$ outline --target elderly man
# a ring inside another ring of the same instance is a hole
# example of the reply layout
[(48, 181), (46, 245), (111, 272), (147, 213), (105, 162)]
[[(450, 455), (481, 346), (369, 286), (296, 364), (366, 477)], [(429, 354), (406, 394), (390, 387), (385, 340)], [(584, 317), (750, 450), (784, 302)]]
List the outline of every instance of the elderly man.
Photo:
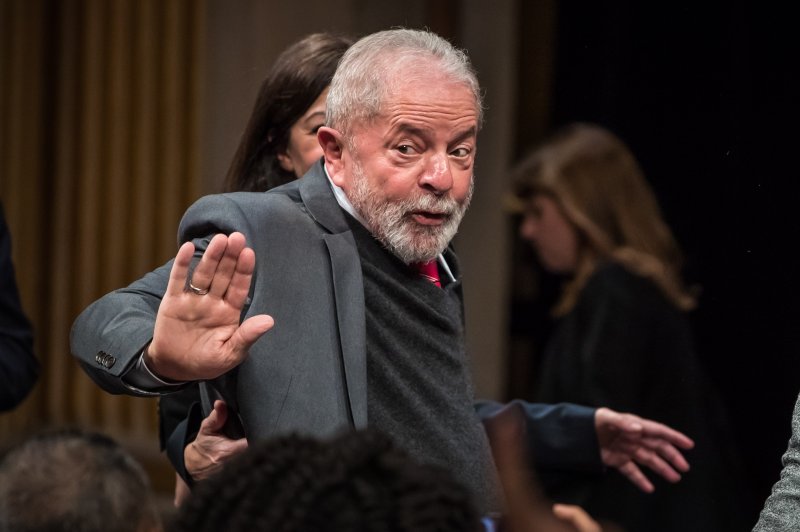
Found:
[[(326, 123), (317, 135), (325, 156), (302, 179), (267, 193), (238, 193), (204, 197), (187, 211), (179, 229), (181, 245), (171, 270), (164, 266), (125, 289), (109, 294), (85, 310), (73, 326), (72, 349), (92, 377), (110, 392), (162, 394), (186, 381), (215, 379), (239, 414), (248, 440), (294, 431), (318, 435), (369, 425), (387, 433), (416, 458), (448, 467), (489, 507), (495, 499), (491, 457), (483, 428), (475, 415), (464, 341), (461, 284), (457, 259), (449, 245), (468, 206), (473, 188), (473, 166), (482, 114), (479, 85), (466, 56), (433, 33), (395, 29), (367, 36), (351, 47), (342, 60), (329, 90)], [(633, 460), (639, 460), (673, 481), (688, 467), (676, 447), (690, 448), (689, 438), (656, 423), (602, 409), (527, 405), (538, 464), (561, 467), (615, 466), (644, 489), (653, 489)], [(498, 407), (490, 405), (480, 410), (488, 415)]]

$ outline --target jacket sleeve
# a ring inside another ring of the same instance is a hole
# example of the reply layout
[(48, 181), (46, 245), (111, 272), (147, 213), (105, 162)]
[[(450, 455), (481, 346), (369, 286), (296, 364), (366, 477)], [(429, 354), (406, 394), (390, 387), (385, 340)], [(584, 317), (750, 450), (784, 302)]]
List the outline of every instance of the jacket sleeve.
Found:
[(127, 287), (111, 292), (93, 303), (82, 312), (73, 323), (70, 339), (71, 351), (86, 372), (97, 384), (110, 393), (149, 396), (159, 393), (134, 388), (126, 384), (122, 378), (134, 365), (144, 347), (152, 338), (156, 314), (162, 297), (166, 290), (172, 265), (170, 261)]
[(200, 402), (195, 402), (189, 408), (186, 417), (178, 423), (167, 437), (165, 445), (165, 451), (168, 458), (175, 470), (191, 489), (194, 484), (194, 480), (186, 469), (184, 458), (184, 448), (196, 439), (203, 417), (202, 408)]
[[(152, 338), (157, 310), (166, 290), (172, 265), (172, 260), (127, 287), (107, 294), (86, 308), (74, 322), (70, 336), (71, 351), (91, 378), (109, 393), (148, 396), (156, 396), (177, 391), (179, 387), (169, 387), (144, 390), (135, 387), (124, 380), (124, 375), (134, 367), (142, 350)], [(212, 237), (219, 233), (229, 234), (234, 231), (241, 231), (247, 235), (251, 235), (246, 216), (231, 195), (221, 194), (203, 197), (193, 204), (184, 215), (179, 230), (178, 242), (192, 241), (195, 247), (195, 261), (200, 259)]]
[(490, 401), (477, 401), (474, 405), (476, 413), (484, 424), (489, 423), (496, 416), (510, 408), (518, 409), (523, 413), (525, 421), (525, 447), (530, 464), (537, 469), (600, 472), (604, 469), (601, 459), (594, 423), (594, 417), (596, 409), (567, 403), (555, 404), (542, 404), (515, 400), (506, 404)]

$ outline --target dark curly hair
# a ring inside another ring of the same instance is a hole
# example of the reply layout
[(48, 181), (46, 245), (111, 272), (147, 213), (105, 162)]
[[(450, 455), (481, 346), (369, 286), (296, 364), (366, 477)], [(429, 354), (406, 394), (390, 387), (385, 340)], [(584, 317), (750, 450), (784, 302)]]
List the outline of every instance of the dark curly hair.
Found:
[(329, 442), (293, 435), (251, 445), (247, 451), (227, 464), (218, 475), (198, 485), (192, 495), (181, 508), (173, 527), (175, 531), (209, 531), (260, 530), (273, 532), (328, 531), (400, 532), (405, 531), (480, 531), (480, 520), (468, 490), (454, 480), (448, 472), (438, 467), (420, 464), (395, 447), (388, 437), (373, 430), (347, 432)]

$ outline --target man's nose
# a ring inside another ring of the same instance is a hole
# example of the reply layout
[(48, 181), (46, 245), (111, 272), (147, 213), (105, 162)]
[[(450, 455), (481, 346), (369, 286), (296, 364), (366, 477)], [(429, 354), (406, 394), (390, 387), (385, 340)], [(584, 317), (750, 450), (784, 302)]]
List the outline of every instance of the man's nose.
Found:
[(420, 186), (438, 194), (443, 194), (450, 190), (453, 186), (453, 176), (449, 159), (446, 154), (434, 154), (427, 160), (426, 165), (420, 178)]

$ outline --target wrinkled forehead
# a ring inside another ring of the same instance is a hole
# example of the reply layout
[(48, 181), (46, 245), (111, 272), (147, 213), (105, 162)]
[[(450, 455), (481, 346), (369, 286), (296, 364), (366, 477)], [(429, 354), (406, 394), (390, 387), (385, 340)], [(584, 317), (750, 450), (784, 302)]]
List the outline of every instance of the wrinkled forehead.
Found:
[(479, 105), (469, 80), (464, 75), (447, 69), (442, 60), (434, 56), (416, 53), (399, 53), (385, 57), (383, 62), (386, 96), (396, 95), (397, 91), (406, 91), (412, 87), (423, 87), (431, 89), (445, 87), (452, 88), (458, 86), (469, 92), (476, 108)]

